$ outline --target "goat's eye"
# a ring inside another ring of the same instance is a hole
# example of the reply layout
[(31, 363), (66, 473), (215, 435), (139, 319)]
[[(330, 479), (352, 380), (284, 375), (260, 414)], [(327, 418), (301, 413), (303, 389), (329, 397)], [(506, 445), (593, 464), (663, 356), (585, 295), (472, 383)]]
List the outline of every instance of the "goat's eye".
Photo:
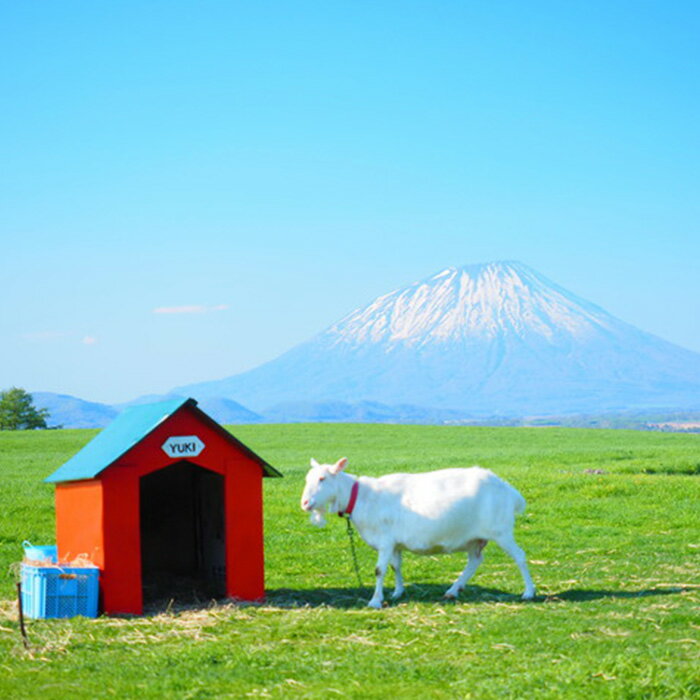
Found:
[(324, 481), (326, 477), (325, 476), (321, 476), (320, 478), (319, 476), (319, 481)]

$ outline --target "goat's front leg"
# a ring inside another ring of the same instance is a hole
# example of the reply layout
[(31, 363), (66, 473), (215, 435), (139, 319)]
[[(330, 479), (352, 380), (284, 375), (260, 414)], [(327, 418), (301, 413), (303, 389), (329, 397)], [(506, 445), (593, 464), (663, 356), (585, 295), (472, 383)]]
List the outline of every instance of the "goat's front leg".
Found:
[(377, 564), (375, 569), (376, 581), (374, 593), (368, 604), (369, 607), (379, 609), (382, 607), (384, 598), (383, 593), (383, 582), (389, 563), (393, 557), (394, 551), (393, 546), (382, 547), (378, 551), (378, 557)]
[(401, 551), (395, 551), (391, 560), (391, 565), (395, 573), (395, 588), (392, 594), (392, 599), (395, 600), (401, 597), (404, 591), (403, 579), (401, 569), (402, 559), (402, 555)]

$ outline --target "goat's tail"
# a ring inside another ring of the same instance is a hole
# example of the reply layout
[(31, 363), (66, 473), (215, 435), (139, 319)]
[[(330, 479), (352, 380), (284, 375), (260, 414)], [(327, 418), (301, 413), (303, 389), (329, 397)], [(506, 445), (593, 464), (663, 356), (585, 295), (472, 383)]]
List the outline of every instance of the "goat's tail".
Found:
[(526, 507), (526, 502), (523, 496), (513, 487), (514, 497), (515, 495), (514, 502), (514, 514), (520, 514), (524, 512)]

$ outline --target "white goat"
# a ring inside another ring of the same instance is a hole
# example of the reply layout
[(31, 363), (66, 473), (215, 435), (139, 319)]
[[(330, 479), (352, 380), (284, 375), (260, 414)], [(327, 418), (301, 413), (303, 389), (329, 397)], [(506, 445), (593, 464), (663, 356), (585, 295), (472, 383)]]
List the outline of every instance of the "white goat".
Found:
[(369, 607), (380, 608), (383, 603), (383, 582), (389, 563), (395, 571), (395, 589), (391, 598), (396, 599), (402, 595), (404, 589), (401, 571), (402, 550), (423, 554), (463, 551), (468, 552), (468, 562), (461, 574), (445, 594), (446, 599), (456, 598), (483, 560), (483, 549), (489, 541), (494, 541), (515, 560), (525, 582), (524, 599), (533, 599), (535, 588), (528, 570), (525, 553), (516, 543), (513, 534), (515, 515), (524, 511), (525, 501), (516, 489), (490, 471), (479, 467), (449, 469), (417, 474), (390, 474), (379, 478), (363, 477), (357, 478), (345, 473), (347, 459), (343, 458), (333, 465), (319, 464), (312, 458), (301, 500), (301, 509), (311, 513), (311, 522), (319, 527), (325, 524), (324, 511), (329, 510), (351, 518), (363, 540), (378, 552), (375, 592), (369, 603)]

